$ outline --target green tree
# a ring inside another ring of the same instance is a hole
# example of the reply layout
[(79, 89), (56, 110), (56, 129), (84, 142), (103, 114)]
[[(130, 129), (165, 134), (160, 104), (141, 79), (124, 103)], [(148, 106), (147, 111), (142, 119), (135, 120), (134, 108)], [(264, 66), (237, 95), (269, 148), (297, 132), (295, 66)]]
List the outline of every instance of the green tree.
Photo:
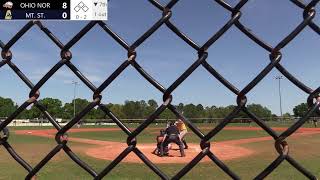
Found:
[(200, 104), (199, 103), (196, 107), (196, 116), (199, 117), (204, 117), (205, 113), (205, 111), (203, 110), (205, 110), (203, 106)]
[[(159, 106), (155, 100), (151, 99), (146, 102), (145, 100), (137, 101), (127, 101), (123, 104), (109, 104), (105, 106), (120, 119), (144, 119), (151, 115)], [(190, 118), (225, 118), (237, 107), (233, 105), (222, 107), (211, 106), (205, 107), (201, 104), (193, 105), (195, 104), (185, 104), (181, 103), (175, 106), (179, 112), (183, 113), (185, 117)], [(74, 116), (74, 101), (67, 103), (62, 106), (62, 102), (58, 99), (49, 98), (45, 98), (39, 101), (54, 118), (72, 119)], [(11, 99), (0, 98), (0, 116), (6, 117), (13, 113), (18, 108)], [(247, 109), (259, 117), (271, 117), (272, 115), (271, 111), (267, 108), (259, 104), (248, 104)], [(45, 117), (37, 107), (33, 105), (30, 109), (24, 110), (17, 118), (24, 118), (28, 119), (41, 118)], [(102, 119), (106, 118), (106, 114), (99, 108), (95, 107), (85, 115), (83, 119), (87, 120), (92, 119)], [(76, 114), (82, 111), (90, 102), (88, 100), (79, 98), (75, 100), (76, 104)], [(295, 115), (302, 116), (308, 109), (306, 104), (301, 104), (294, 108)], [(163, 113), (160, 114), (159, 118), (172, 119), (176, 118), (174, 114), (170, 110), (166, 109)], [(237, 116), (243, 118), (248, 117), (242, 110)]]
[(218, 107), (214, 106), (210, 106), (212, 107), (206, 107), (205, 110), (205, 115), (203, 115), (207, 118), (214, 118), (215, 116), (215, 109)]
[(94, 119), (103, 119), (107, 118), (107, 117), (106, 113), (99, 108), (100, 107), (97, 107), (94, 112)]
[(41, 111), (34, 105), (28, 110), (27, 111), (27, 115), (28, 119), (42, 118), (41, 117)]
[(61, 118), (63, 110), (62, 107), (62, 102), (58, 99), (49, 98), (45, 98), (40, 100), (39, 99), (39, 103), (43, 105), (47, 110), (52, 117), (55, 118)]
[(148, 103), (149, 107), (150, 107), (154, 110), (156, 110), (158, 107), (158, 105), (156, 101), (152, 99), (148, 101)]
[(0, 117), (7, 117), (11, 115), (17, 108), (14, 103), (12, 99), (8, 98), (6, 98), (0, 97)]
[(188, 104), (184, 106), (183, 111), (185, 117), (190, 118), (195, 118), (199, 117), (198, 115), (198, 111), (196, 106), (193, 104)]
[(124, 113), (126, 118), (129, 119), (135, 119), (142, 118), (146, 118), (147, 116), (146, 110), (147, 104), (146, 102), (142, 100), (143, 101), (125, 101), (125, 103), (123, 107), (123, 113)]
[[(64, 119), (72, 119), (74, 116), (74, 102), (75, 100), (76, 109), (75, 113), (77, 114), (83, 110), (89, 103), (89, 101), (85, 99), (83, 99), (77, 98), (70, 103), (66, 103), (63, 107), (63, 111), (62, 116)], [(85, 119), (91, 116), (92, 111), (83, 118)]]
[(155, 112), (158, 107), (158, 105), (156, 101), (152, 99), (150, 100), (149, 100), (145, 110), (144, 113), (145, 113), (145, 117), (151, 116), (150, 115), (154, 112)]
[(126, 118), (126, 116), (123, 110), (123, 105), (117, 104), (108, 104), (108, 107), (111, 112), (115, 115), (117, 116), (115, 117), (122, 119)]
[(234, 109), (237, 106), (231, 105), (230, 105), (226, 107), (218, 107), (213, 109), (213, 116), (216, 118), (224, 118), (230, 114)]
[(183, 113), (184, 104), (183, 103), (179, 103), (176, 108), (177, 108), (177, 110), (181, 113)]
[(123, 113), (125, 114), (125, 118), (135, 118), (132, 116), (136, 116), (136, 114), (135, 110), (136, 106), (134, 102), (135, 101), (127, 101), (129, 100), (125, 101), (125, 103), (123, 109)]
[(259, 104), (249, 104), (247, 107), (247, 109), (258, 117), (263, 118), (270, 118), (272, 115), (271, 109), (270, 111), (267, 107), (265, 107)]
[(308, 109), (308, 105), (306, 103), (302, 103), (298, 105), (293, 108), (293, 110), (294, 116), (298, 117), (302, 117), (307, 113)]
[(161, 113), (159, 118), (162, 119), (173, 119), (177, 117), (168, 109), (166, 109)]

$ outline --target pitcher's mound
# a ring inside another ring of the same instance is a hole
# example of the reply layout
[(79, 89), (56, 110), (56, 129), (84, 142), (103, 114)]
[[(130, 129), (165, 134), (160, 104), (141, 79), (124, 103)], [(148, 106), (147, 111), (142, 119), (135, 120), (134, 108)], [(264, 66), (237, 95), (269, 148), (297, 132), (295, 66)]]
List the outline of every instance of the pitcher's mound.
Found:
[[(186, 157), (181, 157), (179, 149), (175, 144), (169, 152), (169, 156), (160, 157), (152, 153), (155, 148), (155, 144), (138, 144), (137, 146), (139, 150), (143, 152), (146, 157), (154, 163), (186, 163), (190, 162), (193, 158), (201, 152), (201, 148), (200, 148), (199, 144), (188, 144), (189, 148), (185, 150)], [(221, 160), (229, 160), (237, 158), (245, 157), (253, 154), (253, 151), (242, 147), (230, 145), (225, 145), (222, 143), (218, 143), (211, 146), (211, 151)], [(111, 145), (106, 145), (102, 147), (92, 148), (87, 150), (86, 153), (88, 155), (95, 158), (107, 160), (114, 160), (126, 147), (127, 149), (127, 144), (121, 143), (117, 143), (113, 142), (109, 144)], [(143, 163), (135, 153), (131, 152), (122, 162)], [(211, 161), (207, 156), (201, 161), (203, 162), (207, 161)]]

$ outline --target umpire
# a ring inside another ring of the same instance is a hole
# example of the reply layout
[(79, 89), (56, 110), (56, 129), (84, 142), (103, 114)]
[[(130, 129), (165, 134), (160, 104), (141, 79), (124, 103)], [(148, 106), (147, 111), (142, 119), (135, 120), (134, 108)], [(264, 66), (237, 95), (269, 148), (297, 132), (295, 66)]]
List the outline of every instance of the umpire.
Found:
[(164, 140), (161, 146), (160, 151), (160, 156), (163, 156), (164, 154), (164, 147), (167, 147), (169, 143), (176, 143), (179, 147), (181, 155), (181, 157), (185, 157), (185, 154), (183, 144), (179, 136), (179, 131), (178, 129), (173, 122), (170, 122), (170, 124), (168, 128), (165, 131), (166, 134), (165, 135)]

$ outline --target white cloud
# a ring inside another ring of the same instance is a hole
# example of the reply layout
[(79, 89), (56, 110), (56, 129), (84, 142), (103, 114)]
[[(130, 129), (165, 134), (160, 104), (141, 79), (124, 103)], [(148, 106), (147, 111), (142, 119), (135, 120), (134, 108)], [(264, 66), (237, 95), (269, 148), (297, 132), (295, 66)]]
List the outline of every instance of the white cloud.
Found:
[[(70, 70), (64, 69), (62, 69), (58, 71), (53, 78), (53, 79), (62, 80), (63, 83), (66, 84), (70, 84), (74, 81), (79, 81), (81, 80), (77, 78), (75, 74)], [(84, 71), (85, 72), (82, 72), (85, 76), (88, 79), (93, 83), (102, 83), (102, 82), (104, 79), (105, 78), (100, 75), (91, 73), (88, 73)]]
[(102, 83), (104, 79), (103, 78), (103, 77), (95, 75), (88, 75), (87, 77), (91, 82)]

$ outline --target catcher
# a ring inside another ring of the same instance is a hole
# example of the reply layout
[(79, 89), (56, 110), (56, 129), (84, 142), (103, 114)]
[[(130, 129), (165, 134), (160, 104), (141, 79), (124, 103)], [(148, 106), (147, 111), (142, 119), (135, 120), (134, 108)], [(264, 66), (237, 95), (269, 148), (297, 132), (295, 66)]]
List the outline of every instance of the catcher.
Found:
[[(163, 143), (165, 134), (166, 134), (164, 129), (161, 129), (160, 132), (160, 134), (156, 137), (157, 145), (154, 151), (153, 150), (153, 154), (160, 155), (160, 152), (162, 144)], [(164, 151), (167, 152), (168, 152), (168, 147), (164, 147)], [(167, 153), (163, 154), (166, 155), (166, 154)]]

